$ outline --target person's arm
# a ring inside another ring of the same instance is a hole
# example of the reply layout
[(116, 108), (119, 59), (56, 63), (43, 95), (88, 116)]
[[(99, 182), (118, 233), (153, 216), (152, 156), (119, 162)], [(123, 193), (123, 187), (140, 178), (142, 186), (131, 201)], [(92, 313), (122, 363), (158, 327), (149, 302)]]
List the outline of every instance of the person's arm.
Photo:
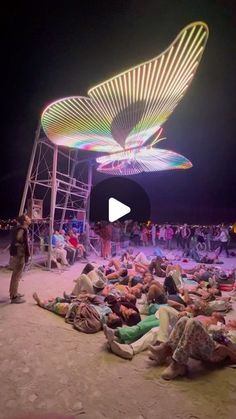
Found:
[(132, 280), (134, 275), (128, 275), (128, 287), (131, 288), (132, 286)]
[(181, 317), (185, 317), (185, 316), (190, 318), (194, 316), (190, 313), (186, 311), (181, 311), (178, 315), (178, 319), (183, 318)]
[(199, 270), (199, 266), (196, 266), (192, 268), (184, 268), (183, 273), (191, 274), (195, 274), (195, 272)]
[(182, 311), (186, 308), (185, 307), (184, 305), (179, 303), (175, 301), (173, 301), (168, 299), (167, 302), (168, 305), (172, 307), (178, 309), (176, 310)]
[(111, 273), (107, 275), (106, 276), (106, 277), (108, 280), (117, 279), (119, 278), (119, 274), (116, 272), (112, 272), (114, 273)]
[(229, 358), (231, 363), (235, 363), (236, 361), (236, 350), (231, 348), (231, 347), (219, 344), (218, 344), (212, 355), (211, 354), (210, 362), (217, 363), (222, 361), (227, 358)]

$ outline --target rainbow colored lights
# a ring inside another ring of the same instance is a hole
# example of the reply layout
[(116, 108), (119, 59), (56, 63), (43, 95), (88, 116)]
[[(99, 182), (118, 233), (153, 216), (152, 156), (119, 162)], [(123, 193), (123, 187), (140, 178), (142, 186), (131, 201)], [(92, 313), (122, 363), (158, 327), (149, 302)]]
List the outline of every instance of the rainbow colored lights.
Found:
[[(117, 153), (124, 158), (125, 164), (121, 164), (122, 157), (113, 156), (115, 160), (112, 165), (112, 155), (105, 156), (103, 161), (99, 161), (100, 165), (98, 170), (114, 174), (118, 169), (120, 174), (130, 174), (142, 171), (161, 170), (191, 167), (190, 162), (182, 156), (165, 150), (157, 150), (152, 147), (140, 148), (157, 133), (184, 95), (193, 78), (203, 53), (208, 37), (208, 29), (206, 24), (202, 22), (194, 22), (183, 29), (172, 43), (162, 54), (151, 60), (130, 69), (90, 89), (88, 93), (89, 97), (81, 97), (77, 96), (61, 99), (49, 105), (42, 114), (42, 127), (49, 138), (54, 144), (100, 152)], [(132, 169), (128, 163), (129, 158), (132, 162)], [(150, 165), (147, 161), (150, 156)]]
[(132, 175), (144, 172), (160, 171), (174, 169), (187, 169), (192, 167), (192, 163), (183, 156), (172, 151), (150, 147), (144, 147), (136, 149), (132, 149), (97, 158), (96, 160), (99, 164), (97, 170), (100, 172), (113, 175)]

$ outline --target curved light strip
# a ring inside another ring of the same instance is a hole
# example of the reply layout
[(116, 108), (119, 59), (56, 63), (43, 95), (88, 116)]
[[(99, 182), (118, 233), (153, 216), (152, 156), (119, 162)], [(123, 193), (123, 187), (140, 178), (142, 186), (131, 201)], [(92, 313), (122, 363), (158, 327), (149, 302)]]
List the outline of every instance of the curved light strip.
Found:
[(49, 105), (44, 111), (42, 115), (42, 126), (49, 139), (56, 144), (88, 150), (106, 152), (114, 152), (114, 150), (118, 151), (122, 149), (118, 143), (112, 138), (110, 130), (110, 121), (100, 112), (99, 107), (94, 106), (93, 101), (89, 98), (77, 96), (61, 99)]
[(116, 132), (122, 131), (128, 126), (132, 126), (133, 115), (129, 110), (134, 103), (145, 103), (144, 108), (139, 122), (135, 124), (126, 139), (125, 144), (125, 148), (139, 147), (145, 143), (149, 136), (143, 133), (153, 133), (166, 121), (185, 93), (196, 71), (208, 38), (208, 28), (206, 24), (202, 22), (195, 22), (184, 28), (169, 47), (169, 48), (157, 57), (120, 74), (90, 89), (88, 93), (102, 110), (108, 116), (113, 120), (118, 115), (122, 116), (117, 120)]
[(160, 171), (178, 169), (187, 169), (192, 167), (192, 163), (183, 156), (172, 151), (150, 147), (144, 147), (137, 149), (132, 149), (116, 153), (111, 155), (99, 157), (95, 160), (99, 163), (97, 170), (100, 172), (113, 175), (132, 175), (144, 172)]
[(70, 97), (56, 101), (47, 107), (42, 114), (42, 126), (49, 139), (56, 144), (95, 151), (114, 152), (141, 146), (154, 134), (167, 119), (182, 98), (191, 82), (199, 63), (208, 38), (208, 29), (206, 24), (202, 22), (194, 22), (183, 29), (166, 51), (154, 59), (132, 68), (90, 89), (89, 94), (90, 98), (82, 97)]

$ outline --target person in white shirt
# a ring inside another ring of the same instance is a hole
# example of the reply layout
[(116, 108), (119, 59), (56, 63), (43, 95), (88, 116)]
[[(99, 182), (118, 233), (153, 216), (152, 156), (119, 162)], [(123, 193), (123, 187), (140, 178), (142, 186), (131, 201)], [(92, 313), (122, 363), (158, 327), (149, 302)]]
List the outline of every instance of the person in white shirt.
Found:
[(229, 240), (229, 233), (227, 229), (223, 227), (220, 234), (219, 238), (220, 244), (220, 249), (219, 254), (221, 254), (222, 250), (225, 250), (225, 252), (228, 258), (229, 256), (228, 246)]

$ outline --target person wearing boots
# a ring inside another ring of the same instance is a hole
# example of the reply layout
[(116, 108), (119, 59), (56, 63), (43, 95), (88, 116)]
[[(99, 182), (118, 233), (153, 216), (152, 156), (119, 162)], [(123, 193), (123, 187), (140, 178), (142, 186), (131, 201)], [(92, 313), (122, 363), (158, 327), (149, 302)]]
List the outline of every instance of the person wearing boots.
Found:
[(23, 295), (19, 294), (18, 291), (19, 282), (23, 272), (25, 264), (28, 262), (29, 255), (30, 255), (28, 243), (28, 227), (31, 223), (31, 219), (26, 215), (24, 214), (19, 216), (17, 220), (18, 224), (13, 232), (12, 239), (10, 247), (10, 254), (12, 257), (12, 262), (13, 270), (11, 278), (10, 286), (9, 290), (11, 302), (15, 304), (24, 303)]

